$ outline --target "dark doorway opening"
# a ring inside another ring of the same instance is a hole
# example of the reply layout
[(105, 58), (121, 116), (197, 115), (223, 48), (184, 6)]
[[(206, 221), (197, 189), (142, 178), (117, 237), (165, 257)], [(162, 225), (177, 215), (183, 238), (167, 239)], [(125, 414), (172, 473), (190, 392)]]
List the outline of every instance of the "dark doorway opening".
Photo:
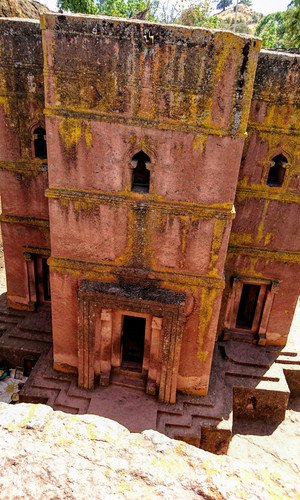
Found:
[(251, 330), (256, 310), (258, 298), (260, 290), (260, 286), (251, 284), (243, 284), (243, 287), (239, 307), (237, 315), (236, 326), (238, 328), (249, 330)]
[(51, 302), (50, 281), (50, 276), (49, 267), (47, 262), (47, 258), (37, 254), (33, 256), (34, 262), (34, 268), (35, 280), (36, 296), (37, 304), (39, 305)]
[(142, 367), (144, 354), (145, 330), (146, 324), (146, 320), (145, 318), (130, 316), (124, 316), (123, 321), (122, 344), (122, 367), (130, 369), (136, 371), (142, 371)]
[(49, 267), (47, 262), (47, 258), (42, 258), (42, 272), (43, 284), (43, 288), (44, 300), (47, 301), (51, 300), (50, 282), (50, 278)]

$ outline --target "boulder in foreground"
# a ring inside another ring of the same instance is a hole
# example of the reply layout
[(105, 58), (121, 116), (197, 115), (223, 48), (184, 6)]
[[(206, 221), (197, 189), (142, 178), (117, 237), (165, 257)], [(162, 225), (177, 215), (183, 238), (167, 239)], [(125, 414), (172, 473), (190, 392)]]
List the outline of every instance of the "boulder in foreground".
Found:
[(0, 434), (2, 466), (2, 473), (0, 477), (1, 500), (24, 497), (28, 499), (57, 499), (114, 498), (143, 499), (147, 498), (200, 499), (239, 499), (297, 498), (297, 494), (300, 490), (300, 484), (295, 476), (283, 476), (280, 470), (268, 470), (261, 464), (244, 463), (225, 456), (217, 456), (178, 441), (172, 440), (163, 435), (151, 430), (138, 434), (131, 434), (126, 428), (115, 422), (101, 417), (90, 415), (72, 415), (53, 410), (45, 405), (22, 404), (14, 406), (0, 403)]

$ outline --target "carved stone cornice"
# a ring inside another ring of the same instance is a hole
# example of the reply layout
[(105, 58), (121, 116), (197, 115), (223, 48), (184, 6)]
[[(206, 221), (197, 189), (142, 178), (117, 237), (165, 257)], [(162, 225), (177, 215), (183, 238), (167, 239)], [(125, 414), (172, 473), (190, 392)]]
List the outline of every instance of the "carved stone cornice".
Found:
[[(93, 262), (81, 261), (73, 259), (51, 256), (48, 261), (50, 268), (58, 272), (67, 272), (78, 273), (78, 277), (86, 275), (94, 279), (99, 279), (103, 276), (107, 276), (107, 274), (118, 277), (122, 275), (123, 269), (128, 276), (131, 272), (136, 275), (136, 269), (125, 266), (121, 266), (118, 264), (107, 264), (107, 262)], [(148, 270), (147, 275), (148, 280), (173, 283), (181, 286), (185, 288), (201, 287), (213, 289), (223, 289), (225, 285), (224, 279), (222, 277), (218, 278), (205, 275), (200, 276), (175, 272), (176, 271), (164, 272)]]
[(252, 257), (256, 257), (282, 262), (292, 263), (299, 264), (300, 262), (300, 252), (293, 252), (276, 250), (270, 249), (253, 247), (239, 246), (228, 246), (228, 254), (246, 255)]
[(32, 217), (24, 216), (19, 216), (8, 214), (1, 214), (0, 217), (0, 222), (3, 223), (19, 224), (23, 225), (36, 227), (45, 229), (49, 229), (49, 221), (48, 219), (44, 219)]
[(165, 199), (160, 199), (150, 194), (140, 195), (136, 193), (114, 193), (114, 194), (98, 191), (66, 189), (51, 187), (44, 194), (50, 199), (69, 201), (75, 201), (83, 204), (83, 208), (89, 208), (94, 205), (107, 204), (115, 204), (131, 206), (134, 208), (140, 206), (141, 202), (150, 209), (161, 210), (167, 213), (178, 215), (189, 215), (207, 218), (212, 218), (233, 219), (235, 216), (235, 209), (232, 203), (205, 205), (192, 202), (176, 201)]

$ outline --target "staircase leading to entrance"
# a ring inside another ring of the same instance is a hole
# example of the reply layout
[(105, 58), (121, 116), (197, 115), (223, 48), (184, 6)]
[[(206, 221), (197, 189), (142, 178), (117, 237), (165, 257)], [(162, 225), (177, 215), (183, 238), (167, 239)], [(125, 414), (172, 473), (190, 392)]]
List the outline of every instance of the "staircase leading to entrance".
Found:
[(118, 386), (121, 386), (129, 388), (138, 390), (145, 393), (146, 385), (146, 376), (143, 376), (140, 371), (132, 370), (124, 368), (113, 368), (111, 372), (110, 384)]

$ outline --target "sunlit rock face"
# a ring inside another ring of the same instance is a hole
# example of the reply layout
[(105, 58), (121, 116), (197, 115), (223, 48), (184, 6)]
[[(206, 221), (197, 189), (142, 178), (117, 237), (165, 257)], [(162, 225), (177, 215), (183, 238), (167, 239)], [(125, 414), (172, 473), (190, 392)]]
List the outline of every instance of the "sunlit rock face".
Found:
[(38, 19), (41, 13), (49, 12), (49, 10), (46, 6), (41, 4), (41, 3), (29, 0), (1, 0), (0, 11), (0, 17), (10, 17), (31, 18)]
[(2, 467), (0, 478), (1, 499), (10, 499), (23, 497), (29, 499), (45, 499), (118, 498), (139, 499), (143, 498), (206, 499), (231, 499), (252, 498), (258, 499), (279, 498), (296, 498), (300, 485), (297, 476), (282, 475), (280, 468), (269, 470), (262, 464), (244, 462), (223, 456), (216, 456), (181, 442), (172, 440), (152, 430), (146, 431), (141, 434), (132, 434), (124, 427), (113, 421), (93, 415), (75, 416), (52, 410), (49, 406), (26, 404), (13, 406), (0, 403), (0, 431)]

